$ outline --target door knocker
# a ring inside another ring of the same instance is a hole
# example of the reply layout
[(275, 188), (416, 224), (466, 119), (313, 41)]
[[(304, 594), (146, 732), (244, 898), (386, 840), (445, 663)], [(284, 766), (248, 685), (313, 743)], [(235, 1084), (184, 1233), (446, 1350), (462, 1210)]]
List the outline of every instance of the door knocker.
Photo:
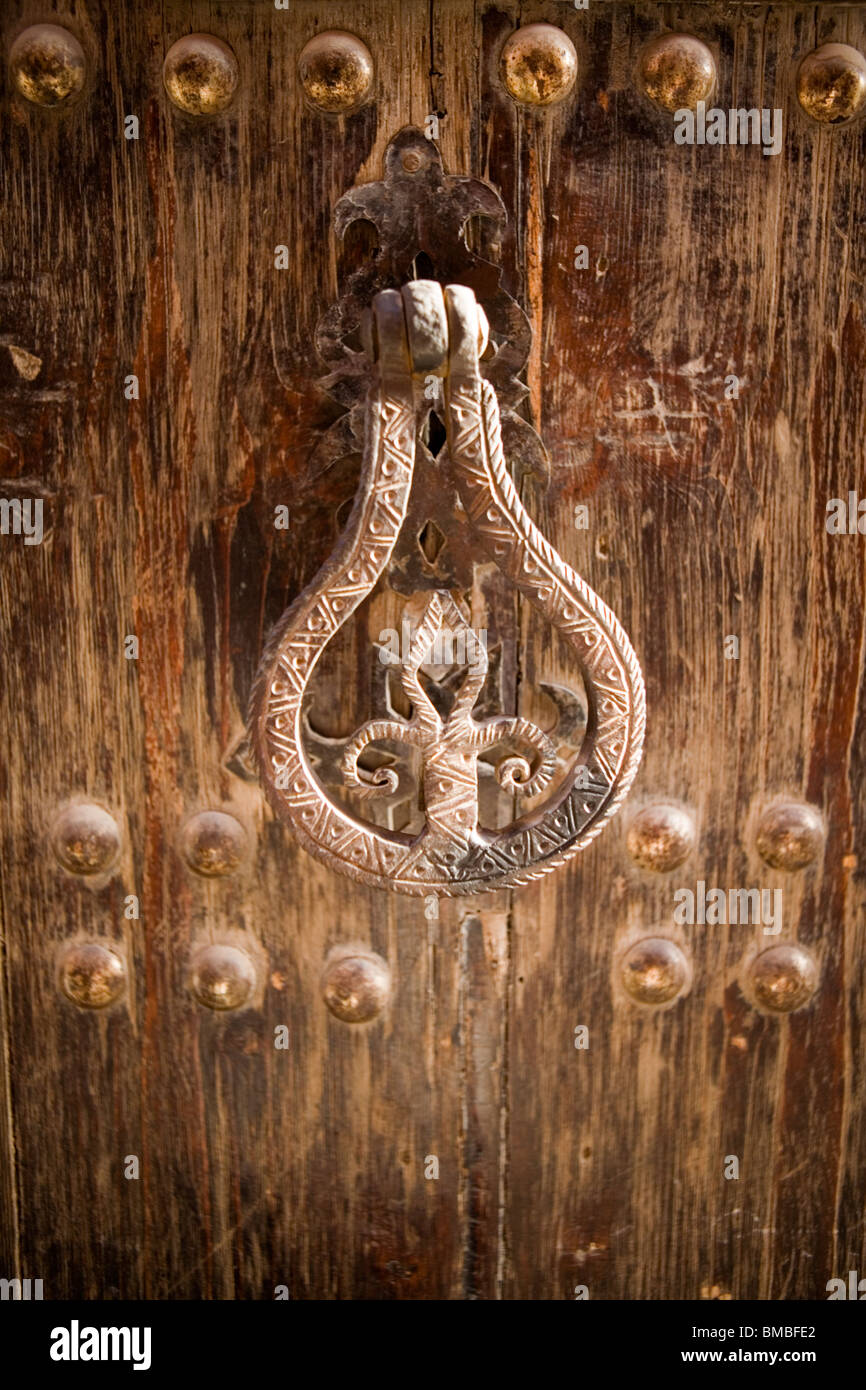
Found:
[[(509, 408), (522, 394), (514, 376), (528, 350), (528, 324), (515, 302), (500, 288), (497, 268), (467, 251), (461, 233), (472, 212), (502, 218), (505, 210), (494, 191), (479, 180), (446, 176), (435, 146), (410, 127), (388, 145), (385, 181), (354, 190), (337, 205), (338, 230), (358, 216), (375, 222), (381, 239), (376, 266), (356, 275), (346, 296), (320, 324), (320, 348), (335, 368), (328, 387), (353, 407), (342, 429), (364, 435), (362, 472), (353, 510), (334, 551), (314, 579), (282, 616), (267, 641), (250, 701), (250, 743), (269, 801), (308, 851), (356, 881), (411, 895), (458, 895), (524, 884), (565, 862), (596, 837), (624, 800), (640, 763), (645, 723), (645, 692), (637, 657), (616, 617), (536, 528), (519, 498), (505, 459), (508, 443), (534, 433)], [(414, 749), (419, 765), (424, 826), (414, 834), (365, 821), (317, 777), (308, 746), (305, 696), (323, 650), (384, 575), (407, 517), (415, 470), (435, 473), (435, 488), (454, 487), (465, 557), (491, 560), (569, 644), (582, 674), (588, 712), (582, 746), (561, 770), (553, 738), (528, 719), (477, 711), (489, 656), (474, 635), (456, 584), (427, 582), (399, 673), (407, 716), (387, 708), (345, 741), (339, 763), (344, 789), (370, 799), (395, 791), (398, 775), (393, 765), (364, 759), (373, 748)], [(422, 672), (438, 638), (463, 637), (473, 654), (447, 708), (433, 699)], [(514, 797), (541, 799), (503, 828), (488, 828), (479, 822), (479, 758)], [(446, 441), (436, 458), (422, 443), (431, 379), (440, 382)], [(364, 355), (345, 345), (366, 310)], [(420, 253), (442, 280), (413, 277)]]

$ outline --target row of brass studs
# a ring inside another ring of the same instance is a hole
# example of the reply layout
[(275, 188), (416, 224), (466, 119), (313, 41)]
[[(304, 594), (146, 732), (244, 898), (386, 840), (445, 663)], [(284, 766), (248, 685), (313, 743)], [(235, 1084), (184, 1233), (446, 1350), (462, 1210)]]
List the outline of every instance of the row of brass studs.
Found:
[[(817, 962), (809, 950), (795, 941), (768, 947), (752, 958), (748, 966), (744, 983), (745, 992), (754, 1004), (773, 1013), (788, 1013), (799, 1009), (809, 1002), (818, 987), (819, 975)], [(668, 1007), (687, 990), (692, 981), (692, 968), (688, 956), (678, 943), (665, 936), (651, 936), (639, 940), (623, 953), (618, 966), (619, 977), (624, 990), (638, 1003), (656, 1008)]]
[[(345, 1022), (366, 1022), (382, 1010), (390, 994), (390, 976), (387, 965), (377, 954), (356, 948), (336, 948), (330, 955), (321, 979), (322, 996), (331, 1014)], [(102, 807), (92, 803), (76, 803), (66, 808), (54, 823), (51, 836), (55, 857), (68, 872), (97, 878), (115, 867), (121, 851), (120, 831), (114, 818)], [(218, 1011), (237, 1009), (249, 1003), (256, 989), (257, 971), (250, 954), (237, 945), (210, 943), (196, 952), (190, 962), (188, 981), (191, 992), (200, 1004)], [(82, 1008), (102, 1009), (118, 1001), (126, 988), (126, 967), (118, 951), (103, 941), (79, 941), (66, 946), (60, 962), (60, 984), (67, 997)], [(235, 873), (249, 856), (247, 831), (235, 817), (223, 811), (207, 810), (191, 815), (180, 832), (180, 851), (191, 870), (206, 878), (221, 878)]]
[[(823, 819), (817, 808), (805, 802), (786, 799), (772, 801), (761, 813), (755, 833), (755, 846), (763, 861), (772, 868), (788, 872), (804, 869), (818, 857), (824, 845), (825, 831)], [(696, 840), (694, 818), (685, 808), (673, 803), (654, 802), (640, 809), (629, 822), (626, 844), (629, 854), (640, 868), (657, 873), (666, 873), (681, 865), (694, 847)]]
[[(70, 872), (85, 876), (98, 876), (107, 872), (116, 864), (121, 848), (119, 827), (113, 817), (99, 805), (84, 802), (71, 805), (62, 812), (54, 824), (51, 837), (55, 853), (62, 866)], [(235, 817), (222, 811), (208, 810), (192, 815), (181, 830), (180, 847), (184, 858), (192, 870), (205, 877), (222, 877), (235, 873), (249, 854), (247, 831)]]
[[(378, 1015), (389, 1000), (391, 984), (387, 963), (375, 953), (347, 948), (331, 955), (320, 980), (322, 997), (332, 1015), (345, 1023), (365, 1023)], [(626, 950), (619, 962), (619, 977), (625, 991), (639, 1004), (659, 1009), (672, 1004), (691, 985), (692, 967), (683, 947), (665, 936), (652, 936), (637, 941)], [(789, 1013), (805, 1006), (817, 990), (819, 974), (815, 957), (804, 946), (791, 942), (768, 947), (751, 959), (745, 987), (755, 1005), (774, 1013)], [(189, 965), (188, 978), (190, 992), (201, 1005), (217, 1011), (237, 1010), (250, 1002), (256, 987), (257, 971), (249, 953), (235, 945), (212, 943), (196, 951)], [(59, 966), (62, 992), (74, 1003), (86, 1009), (102, 1009), (118, 1001), (126, 987), (126, 967), (119, 953), (105, 942), (85, 941), (66, 946)]]
[[(322, 978), (322, 994), (331, 1014), (345, 1022), (365, 1022), (379, 1014), (390, 996), (390, 977), (387, 964), (376, 954), (348, 948), (332, 953)], [(62, 812), (51, 834), (57, 860), (71, 873), (96, 877), (111, 870), (120, 855), (120, 833), (114, 818), (98, 804), (76, 803)], [(618, 965), (623, 988), (638, 1003), (657, 1007), (671, 1004), (691, 984), (691, 966), (680, 944), (656, 934), (630, 945)], [(824, 824), (819, 812), (806, 802), (776, 801), (761, 814), (756, 831), (756, 847), (767, 864), (789, 872), (803, 869), (816, 859), (824, 843)], [(805, 1005), (818, 985), (818, 967), (812, 954), (797, 943), (780, 943), (763, 951), (750, 962), (748, 988), (756, 1005), (774, 1012), (789, 1012)], [(685, 808), (671, 803), (657, 802), (640, 809), (629, 824), (626, 843), (631, 857), (641, 869), (665, 874), (682, 864), (695, 845), (694, 819)], [(235, 873), (249, 856), (248, 838), (241, 822), (226, 812), (211, 810), (195, 813), (182, 828), (180, 842), (183, 857), (194, 873), (216, 879)], [(189, 975), (190, 991), (202, 1005), (219, 1010), (236, 1009), (251, 1001), (257, 974), (251, 957), (237, 945), (213, 944), (203, 947), (192, 959)], [(94, 941), (69, 945), (61, 963), (61, 986), (68, 997), (84, 1008), (102, 1008), (116, 1001), (125, 989), (126, 971), (120, 955), (106, 944)]]
[[(351, 948), (333, 953), (322, 974), (320, 985), (325, 1004), (333, 1016), (346, 1023), (362, 1023), (373, 1019), (387, 1003), (390, 992), (390, 974), (386, 962), (377, 954)], [(250, 953), (235, 945), (211, 943), (196, 951), (188, 966), (188, 987), (199, 1004), (216, 1011), (235, 1010), (249, 1004), (256, 990), (257, 970)], [(119, 952), (105, 942), (89, 940), (72, 943), (64, 949), (60, 962), (60, 985), (68, 999), (80, 1007), (93, 1010), (104, 1009), (122, 997), (126, 987), (126, 966)]]
[[(55, 24), (38, 24), (25, 29), (12, 44), (9, 61), (13, 84), (20, 95), (39, 106), (54, 107), (70, 103), (83, 89), (87, 65), (81, 44), (71, 32)], [(230, 106), (238, 85), (239, 73), (236, 55), (224, 41), (210, 34), (194, 33), (181, 38), (169, 48), (163, 67), (163, 80), (167, 93), (176, 106), (191, 115), (206, 116), (222, 113)], [(303, 88), (311, 103), (327, 112), (347, 113), (364, 104), (371, 94), (374, 74), (372, 57), (366, 46), (353, 35), (338, 30), (315, 36), (305, 45), (298, 63)]]
[[(763, 861), (772, 868), (790, 873), (803, 870), (817, 859), (825, 842), (825, 826), (819, 810), (806, 802), (780, 799), (766, 807), (758, 819), (754, 843)], [(807, 1003), (818, 987), (818, 965), (810, 952), (798, 943), (779, 943), (761, 952), (750, 963), (746, 988), (758, 1005), (773, 1012), (792, 1012)], [(668, 873), (683, 864), (696, 843), (694, 818), (687, 809), (673, 803), (655, 802), (640, 809), (628, 825), (626, 846), (636, 866), (651, 873)], [(691, 982), (691, 968), (683, 949), (668, 937), (652, 936), (638, 942), (626, 951), (619, 964), (622, 986), (639, 1003), (657, 1006), (668, 1005), (682, 994)]]
[[(513, 100), (526, 107), (548, 107), (563, 101), (574, 88), (578, 74), (578, 56), (573, 42), (561, 29), (546, 23), (532, 23), (517, 30), (507, 39), (500, 58), (500, 76)], [(370, 50), (356, 35), (342, 31), (326, 31), (309, 40), (299, 56), (299, 77), (307, 98), (317, 109), (334, 114), (352, 113), (372, 98), (375, 68)], [(83, 89), (86, 67), (82, 46), (71, 32), (54, 24), (37, 24), (23, 31), (11, 45), (10, 68), (15, 89), (28, 100), (43, 106), (59, 106), (71, 100)], [(209, 116), (225, 111), (233, 101), (239, 78), (236, 56), (223, 39), (197, 32), (180, 38), (167, 52), (162, 75), (167, 93), (177, 107), (195, 116)], [(635, 77), (644, 92), (659, 108), (672, 112), (706, 102), (716, 85), (717, 73), (713, 53), (704, 41), (686, 33), (659, 34), (642, 49)], [(852, 120), (866, 105), (866, 57), (849, 45), (828, 42), (803, 58), (797, 71), (796, 88), (801, 108), (815, 121), (834, 125)]]
[[(809, 803), (790, 800), (772, 801), (761, 814), (755, 836), (756, 849), (769, 867), (790, 872), (803, 869), (816, 859), (824, 845), (825, 831), (821, 813)], [(75, 803), (63, 811), (55, 823), (52, 837), (58, 860), (69, 872), (85, 875), (100, 875), (114, 866), (120, 851), (120, 834), (114, 818), (100, 806), (89, 803)], [(695, 845), (694, 817), (684, 807), (669, 802), (653, 802), (641, 808), (628, 824), (627, 850), (639, 868), (665, 874), (682, 864)], [(208, 810), (194, 813), (183, 825), (180, 844), (183, 856), (191, 869), (204, 877), (221, 877), (234, 874), (249, 854), (247, 834), (239, 820), (224, 811)]]
[[(500, 63), (501, 77), (510, 95), (523, 106), (546, 106), (562, 101), (573, 89), (579, 69), (575, 46), (564, 32), (546, 23), (534, 23), (517, 30), (505, 43)], [(683, 32), (658, 35), (644, 46), (637, 63), (636, 82), (658, 107), (669, 112), (696, 108), (699, 102), (708, 100), (717, 83), (717, 69), (712, 51), (703, 40)], [(866, 105), (866, 58), (857, 50), (845, 44), (827, 43), (801, 59), (795, 85), (799, 102), (805, 113), (818, 122), (836, 124), (853, 119)]]

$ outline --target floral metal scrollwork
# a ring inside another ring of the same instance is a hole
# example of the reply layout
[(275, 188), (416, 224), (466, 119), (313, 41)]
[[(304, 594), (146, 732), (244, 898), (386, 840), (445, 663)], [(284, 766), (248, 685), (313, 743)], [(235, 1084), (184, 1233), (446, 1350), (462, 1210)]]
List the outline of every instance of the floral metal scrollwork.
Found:
[[(616, 617), (536, 528), (521, 502), (506, 464), (499, 402), (494, 382), (483, 377), (480, 361), (490, 334), (486, 316), (470, 286), (412, 279), (401, 288), (375, 292), (368, 335), (369, 385), (365, 406), (362, 474), (351, 515), (334, 551), (310, 585), (287, 610), (268, 639), (250, 702), (250, 743), (270, 802), (308, 850), (334, 868), (365, 884), (414, 895), (458, 895), (526, 883), (570, 859), (600, 832), (626, 796), (640, 763), (645, 721), (645, 691), (636, 655)], [(430, 410), (422, 389), (432, 376), (442, 381), (448, 477), (460, 497), (460, 518), (476, 550), (480, 550), (546, 618), (571, 648), (582, 673), (589, 713), (581, 750), (557, 780), (557, 748), (549, 735), (527, 719), (502, 715), (480, 718), (474, 713), (488, 666), (483, 642), (478, 643), (448, 714), (442, 714), (424, 688), (420, 672), (443, 631), (472, 638), (471, 626), (455, 592), (444, 586), (432, 590), (415, 627), (400, 677), (411, 715), (373, 718), (346, 741), (339, 767), (344, 787), (366, 799), (394, 793), (399, 773), (387, 765), (364, 767), (362, 757), (376, 742), (411, 746), (420, 754), (425, 825), (415, 834), (371, 824), (333, 796), (317, 777), (308, 749), (305, 698), (322, 652), (385, 573), (406, 517), (417, 454), (430, 464), (419, 444), (419, 421)], [(500, 786), (514, 795), (543, 799), (502, 829), (487, 829), (479, 820), (478, 760), (499, 746), (504, 750), (495, 771)]]

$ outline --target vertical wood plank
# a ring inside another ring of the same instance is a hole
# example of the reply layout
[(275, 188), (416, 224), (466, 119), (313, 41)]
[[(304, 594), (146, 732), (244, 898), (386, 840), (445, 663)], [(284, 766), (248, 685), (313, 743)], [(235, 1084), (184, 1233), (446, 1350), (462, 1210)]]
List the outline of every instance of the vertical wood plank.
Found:
[[(756, 149), (676, 147), (668, 118), (650, 108), (630, 81), (640, 45), (660, 28), (654, 6), (612, 4), (561, 19), (585, 61), (580, 97), (566, 121), (522, 122), (491, 90), (492, 126), (515, 129), (536, 210), (525, 221), (543, 228), (542, 315), (541, 429), (554, 460), (550, 492), (533, 503), (554, 543), (621, 616), (645, 666), (649, 709), (647, 751), (629, 809), (572, 868), (518, 895), (514, 921), (515, 1001), (508, 1072), (538, 1080), (512, 1096), (509, 1225), (513, 1263), (506, 1296), (571, 1298), (582, 1284), (593, 1298), (824, 1298), (827, 1279), (862, 1262), (863, 1225), (851, 1199), (864, 1113), (852, 1063), (864, 917), (851, 876), (862, 790), (857, 738), (862, 666), (863, 561), (860, 548), (825, 531), (827, 499), (847, 495), (863, 465), (862, 281), (849, 252), (862, 207), (857, 130), (819, 130), (798, 111), (792, 85), (794, 60), (832, 32), (863, 48), (862, 13), (835, 8), (674, 6), (664, 24), (704, 36), (719, 58), (718, 106), (780, 106), (784, 112), (785, 154), (767, 159)], [(675, 928), (673, 892), (700, 879), (709, 886), (782, 888), (785, 939), (808, 944), (820, 962), (820, 989), (810, 1007), (787, 1018), (758, 1013), (743, 993), (750, 953), (775, 942), (750, 926)], [(755, 812), (779, 793), (808, 800), (823, 809), (830, 831), (823, 863), (798, 876), (767, 868), (754, 851)], [(667, 1013), (634, 1006), (616, 979), (616, 960), (625, 943), (650, 934), (682, 936), (694, 963), (692, 990)], [(682, 868), (662, 877), (637, 870), (625, 850), (628, 815), (644, 803), (669, 797), (694, 809), (698, 846)], [(526, 672), (539, 676), (551, 666), (545, 636), (531, 627)], [(577, 244), (588, 245), (594, 274), (570, 271)], [(742, 378), (739, 400), (725, 401), (722, 386), (730, 371)], [(590, 506), (589, 531), (570, 524), (578, 499)], [(574, 1025), (589, 1026), (589, 1051), (572, 1049)], [(740, 636), (740, 660), (723, 658), (728, 633)], [(738, 1181), (723, 1176), (728, 1154), (740, 1160)]]

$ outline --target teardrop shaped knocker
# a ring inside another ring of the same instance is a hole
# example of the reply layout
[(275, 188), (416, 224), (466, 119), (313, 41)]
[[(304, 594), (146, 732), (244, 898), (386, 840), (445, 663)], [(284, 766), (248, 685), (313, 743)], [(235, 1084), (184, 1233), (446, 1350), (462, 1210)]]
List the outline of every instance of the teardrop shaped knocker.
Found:
[[(374, 296), (368, 346), (376, 362), (366, 402), (362, 473), (353, 511), (334, 552), (308, 587), (287, 610), (267, 642), (251, 698), (250, 741), (270, 803), (311, 853), (358, 881), (403, 893), (458, 895), (522, 884), (562, 864), (596, 837), (626, 796), (640, 763), (645, 721), (645, 691), (637, 658), (618, 620), (537, 529), (521, 503), (505, 462), (498, 396), (478, 365), (488, 339), (488, 322), (470, 287), (416, 279)], [(411, 746), (420, 754), (425, 824), (417, 835), (370, 824), (327, 794), (305, 749), (305, 696), (323, 650), (380, 579), (394, 550), (409, 504), (420, 417), (430, 410), (420, 391), (431, 376), (443, 378), (449, 475), (453, 477), (471, 538), (571, 646), (583, 676), (588, 712), (583, 746), (557, 779), (557, 750), (549, 736), (526, 718), (477, 718), (474, 711), (487, 671), (487, 655), (453, 593), (434, 588), (413, 630), (400, 677), (412, 714), (373, 719), (346, 741), (340, 766), (345, 787), (370, 797), (394, 791), (398, 776), (392, 766), (365, 767), (360, 759), (376, 742)], [(511, 750), (495, 770), (501, 788), (525, 796), (550, 795), (502, 830), (479, 824), (478, 759), (498, 744)], [(421, 670), (442, 633), (462, 638), (474, 655), (448, 714), (442, 714), (422, 684)]]

